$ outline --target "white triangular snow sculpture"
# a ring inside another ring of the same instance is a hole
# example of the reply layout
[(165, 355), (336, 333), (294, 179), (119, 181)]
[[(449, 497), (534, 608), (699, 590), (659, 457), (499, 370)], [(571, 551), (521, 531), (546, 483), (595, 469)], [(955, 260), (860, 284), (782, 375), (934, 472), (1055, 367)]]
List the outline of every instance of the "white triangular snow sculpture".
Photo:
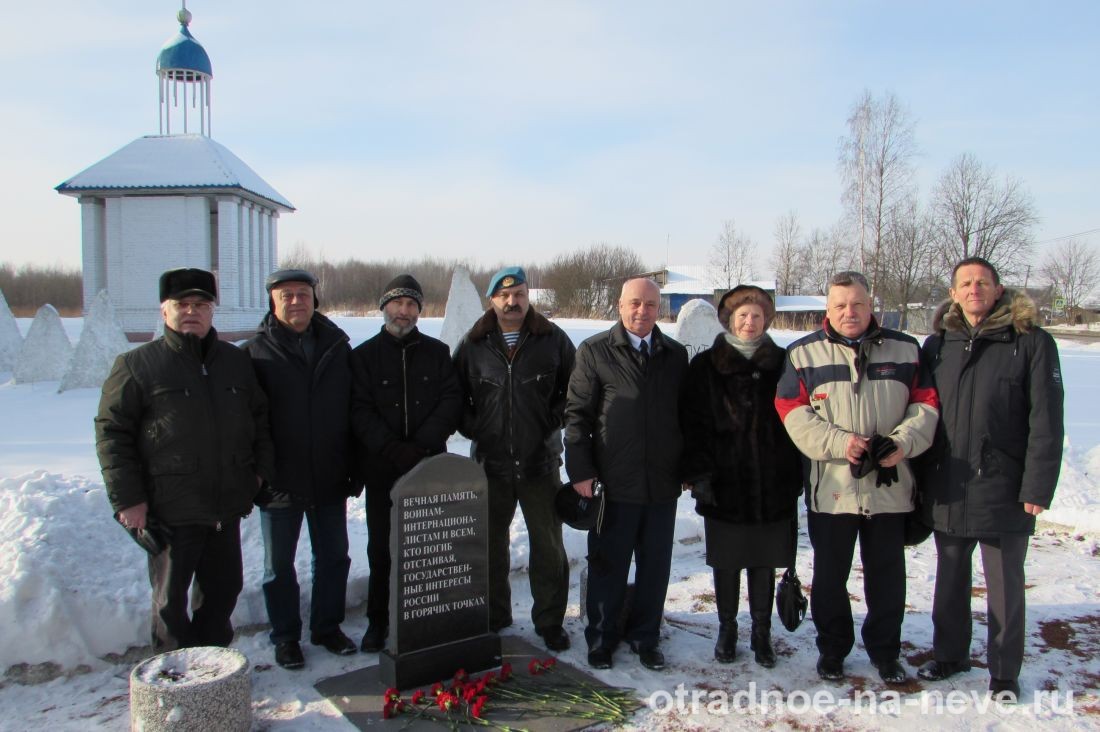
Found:
[(47, 304), (38, 309), (19, 354), (13, 373), (14, 383), (31, 383), (43, 381), (59, 381), (64, 375), (73, 354), (73, 348), (65, 333), (57, 310), (51, 305)]
[(129, 344), (107, 293), (104, 289), (94, 299), (85, 319), (82, 331), (69, 366), (61, 381), (58, 392), (81, 388), (101, 388), (117, 356), (129, 349)]
[(455, 267), (446, 305), (444, 319), (439, 339), (447, 344), (453, 352), (464, 335), (482, 315), (484, 311), (481, 300), (467, 270), (461, 267)]
[(688, 301), (682, 306), (677, 319), (674, 338), (686, 347), (688, 351), (689, 358), (711, 347), (717, 334), (723, 331), (715, 309), (709, 302), (701, 299), (693, 299)]
[(158, 310), (155, 322), (152, 327), (152, 336), (151, 340), (155, 340), (163, 336), (165, 326), (163, 314)]
[(0, 291), (0, 372), (9, 372), (13, 370), (23, 343), (23, 338), (14, 317), (7, 304), (2, 291)]

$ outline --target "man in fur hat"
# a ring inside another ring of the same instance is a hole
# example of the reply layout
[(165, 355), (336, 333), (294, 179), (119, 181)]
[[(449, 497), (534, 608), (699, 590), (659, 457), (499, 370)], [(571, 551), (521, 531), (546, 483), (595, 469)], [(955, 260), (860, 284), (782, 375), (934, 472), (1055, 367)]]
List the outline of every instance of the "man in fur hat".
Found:
[(132, 532), (155, 528), (163, 538), (164, 547), (147, 558), (152, 589), (152, 644), (155, 654), (194, 646), (228, 646), (234, 635), (231, 616), (244, 581), (239, 520), (250, 512), (261, 481), (275, 478), (266, 399), (247, 355), (232, 345), (219, 340), (213, 321), (217, 291), (214, 274), (203, 269), (181, 268), (162, 273), (159, 284), (164, 336), (118, 356), (104, 385), (95, 424), (97, 450), (107, 493), (117, 521)]
[(530, 306), (526, 276), (522, 267), (505, 267), (493, 275), (486, 293), (492, 305), (461, 340), (454, 355), (465, 398), (461, 432), (473, 441), (473, 455), (485, 468), (489, 489), (489, 629), (496, 631), (513, 624), (510, 589), (510, 528), (518, 502), (526, 523), (530, 548), (529, 576), (533, 600), (532, 617), (536, 632), (552, 652), (569, 649), (570, 641), (562, 626), (568, 599), (568, 562), (554, 500), (561, 483), (559, 472), (562, 450), (561, 432), (568, 382), (575, 358), (575, 347), (565, 333)]
[(352, 425), (359, 449), (359, 475), (366, 485), (367, 554), (369, 569), (367, 605), (368, 628), (359, 647), (366, 652), (380, 652), (387, 642), (391, 564), (390, 543), (391, 492), (396, 481), (426, 457), (445, 452), (447, 439), (457, 428), (461, 410), (461, 390), (453, 368), (450, 351), (445, 343), (421, 333), (416, 327), (424, 299), (422, 287), (413, 276), (403, 273), (388, 283), (378, 301), (385, 321), (378, 334), (352, 350), (353, 395), (352, 402)]
[(1038, 326), (1035, 304), (1023, 293), (1004, 290), (994, 265), (976, 256), (959, 262), (953, 270), (950, 297), (936, 312), (933, 332), (922, 348), (943, 405), (937, 439), (928, 456), (921, 486), (923, 520), (933, 527), (938, 556), (933, 612), (933, 659), (919, 669), (919, 677), (929, 680), (945, 679), (970, 668), (972, 555), (976, 545), (980, 545), (987, 588), (989, 689), (996, 695), (1014, 700), (1020, 693), (1018, 678), (1024, 654), (1025, 598), (1024, 561), (1037, 516), (1051, 504), (1060, 469), (1063, 440), (1063, 388), (1056, 341)]

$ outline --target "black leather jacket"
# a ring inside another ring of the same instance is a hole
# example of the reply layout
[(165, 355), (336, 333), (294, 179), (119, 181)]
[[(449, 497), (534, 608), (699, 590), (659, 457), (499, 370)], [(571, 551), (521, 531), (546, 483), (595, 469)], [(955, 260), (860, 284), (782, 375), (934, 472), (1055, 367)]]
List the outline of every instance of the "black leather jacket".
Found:
[(518, 344), (510, 359), (494, 311), (490, 308), (462, 339), (455, 353), (455, 363), (464, 391), (464, 410), (460, 432), (474, 441), (473, 457), (483, 463), (489, 477), (522, 479), (544, 476), (556, 471), (561, 464), (562, 445), (561, 432), (569, 377), (575, 359), (575, 348), (565, 332), (531, 308), (526, 315)]
[(647, 365), (632, 344), (621, 321), (607, 331), (588, 338), (578, 350), (576, 366), (570, 382), (566, 422), (566, 467), (571, 481), (575, 483), (598, 477), (605, 487), (608, 500), (639, 504), (649, 504), (677, 499), (681, 492), (680, 463), (683, 441), (679, 425), (679, 405), (683, 383), (688, 370), (686, 348), (653, 327), (652, 351)]

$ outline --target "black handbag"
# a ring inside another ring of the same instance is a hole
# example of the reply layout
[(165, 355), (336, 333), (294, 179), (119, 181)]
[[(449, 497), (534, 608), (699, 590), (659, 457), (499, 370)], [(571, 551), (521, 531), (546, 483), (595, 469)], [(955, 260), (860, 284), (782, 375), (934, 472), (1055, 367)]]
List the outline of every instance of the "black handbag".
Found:
[(798, 628), (804, 619), (808, 608), (808, 602), (802, 591), (801, 583), (793, 566), (786, 570), (777, 587), (776, 594), (776, 609), (782, 624), (788, 631), (793, 632)]
[(905, 518), (904, 533), (904, 542), (905, 546), (916, 546), (924, 542), (931, 534), (933, 530), (922, 521), (920, 508), (917, 509), (906, 514)]

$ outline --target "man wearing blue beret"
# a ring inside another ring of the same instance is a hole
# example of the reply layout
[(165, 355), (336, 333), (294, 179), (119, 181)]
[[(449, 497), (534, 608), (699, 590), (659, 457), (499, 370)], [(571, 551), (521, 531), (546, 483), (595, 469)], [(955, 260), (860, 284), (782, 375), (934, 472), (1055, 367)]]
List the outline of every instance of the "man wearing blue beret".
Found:
[(530, 307), (527, 277), (521, 267), (505, 267), (494, 274), (486, 294), (492, 304), (461, 341), (455, 353), (455, 363), (464, 392), (464, 411), (459, 431), (473, 441), (472, 455), (485, 469), (489, 486), (489, 621), (492, 632), (512, 624), (510, 588), (510, 526), (518, 503), (523, 513), (530, 543), (529, 573), (533, 603), (531, 620), (549, 650), (562, 651), (571, 645), (563, 626), (568, 594), (568, 560), (563, 546), (561, 522), (554, 509), (562, 450), (561, 430), (569, 377), (576, 350), (565, 332)]

